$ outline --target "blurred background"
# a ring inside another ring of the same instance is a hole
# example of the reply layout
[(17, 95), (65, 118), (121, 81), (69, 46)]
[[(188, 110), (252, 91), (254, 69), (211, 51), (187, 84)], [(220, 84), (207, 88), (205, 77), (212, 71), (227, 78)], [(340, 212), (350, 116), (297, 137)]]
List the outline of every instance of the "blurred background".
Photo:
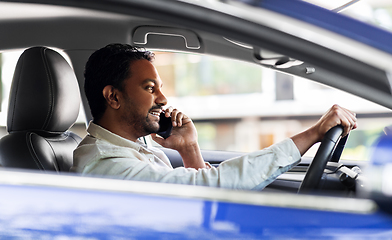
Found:
[[(333, 104), (339, 104), (357, 113), (359, 128), (351, 133), (342, 158), (346, 159), (367, 160), (370, 153), (365, 150), (365, 146), (371, 146), (379, 134), (383, 131), (383, 126), (392, 125), (392, 112), (385, 108), (343, 92), (311, 81), (272, 71), (259, 65), (224, 59), (216, 57), (177, 53), (155, 52), (156, 58), (154, 63), (164, 83), (163, 91), (169, 100), (168, 104), (179, 109), (192, 118), (197, 128), (199, 136), (199, 142), (201, 149), (249, 152), (264, 148), (306, 129), (316, 122), (324, 112), (328, 110)], [(379, 27), (392, 32), (392, 0), (363, 0), (347, 8), (341, 13)], [(1, 97), (0, 130), (0, 136), (6, 134), (5, 130), (9, 88), (17, 60), (22, 50), (10, 52), (0, 54)], [(342, 5), (342, 0), (319, 1), (311, 0), (307, 1), (332, 10)], [(86, 135), (84, 114), (80, 114), (79, 118), (72, 130), (82, 136)], [(307, 155), (314, 155), (316, 147), (310, 150)]]

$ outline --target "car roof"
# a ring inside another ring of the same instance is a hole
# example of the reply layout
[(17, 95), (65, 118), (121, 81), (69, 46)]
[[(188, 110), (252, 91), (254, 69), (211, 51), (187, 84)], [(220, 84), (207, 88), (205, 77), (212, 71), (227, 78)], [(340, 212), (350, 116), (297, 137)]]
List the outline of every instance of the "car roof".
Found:
[[(372, 101), (392, 109), (392, 99), (389, 73), (392, 67), (392, 48), (390, 42), (392, 35), (388, 32), (304, 2), (291, 0), (272, 0), (262, 1), (257, 7), (234, 1), (157, 1), (153, 0), (111, 1), (88, 0), (70, 1), (55, 0), (49, 1), (37, 0), (13, 1), (0, 1), (0, 31), (4, 33), (0, 42), (0, 50), (17, 49), (37, 45), (43, 45), (63, 49), (71, 58), (80, 84), (83, 83), (83, 67), (87, 57), (92, 51), (112, 42), (121, 42), (139, 45), (151, 49), (177, 51), (216, 55), (245, 61), (316, 81), (348, 92)], [(275, 61), (271, 64), (270, 58), (287, 61), (285, 65)], [(149, 41), (136, 40), (144, 38)]]
[(377, 28), (365, 22), (361, 22), (355, 19), (337, 13), (315, 5), (300, 1), (282, 0), (268, 0), (260, 2), (257, 6), (295, 18), (321, 27), (364, 43), (392, 54), (392, 34), (385, 29)]

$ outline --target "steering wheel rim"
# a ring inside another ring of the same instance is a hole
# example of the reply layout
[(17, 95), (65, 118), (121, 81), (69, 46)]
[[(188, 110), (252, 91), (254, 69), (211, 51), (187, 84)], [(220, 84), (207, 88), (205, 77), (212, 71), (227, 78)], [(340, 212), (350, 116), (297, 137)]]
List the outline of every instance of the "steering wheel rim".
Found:
[[(322, 141), (312, 162), (311, 163), (299, 188), (298, 193), (304, 193), (309, 192), (317, 188), (323, 174), (325, 168), (328, 162), (334, 154), (336, 147), (341, 136), (343, 132), (343, 128), (340, 124), (330, 129), (325, 135)], [(345, 144), (345, 141), (341, 141), (338, 143), (343, 142), (342, 144)], [(343, 149), (343, 146), (338, 149)]]

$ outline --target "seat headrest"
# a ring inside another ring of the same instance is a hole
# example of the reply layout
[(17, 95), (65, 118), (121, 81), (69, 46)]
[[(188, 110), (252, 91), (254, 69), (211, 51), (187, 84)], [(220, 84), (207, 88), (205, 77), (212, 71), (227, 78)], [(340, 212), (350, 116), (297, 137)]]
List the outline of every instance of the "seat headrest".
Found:
[(79, 89), (76, 77), (73, 70), (64, 58), (58, 53), (46, 47), (34, 47), (24, 51), (20, 57), (16, 66), (11, 88), (7, 121), (7, 128), (8, 132), (19, 131), (41, 131), (49, 133), (59, 133), (68, 130), (75, 122), (79, 113), (80, 99)]

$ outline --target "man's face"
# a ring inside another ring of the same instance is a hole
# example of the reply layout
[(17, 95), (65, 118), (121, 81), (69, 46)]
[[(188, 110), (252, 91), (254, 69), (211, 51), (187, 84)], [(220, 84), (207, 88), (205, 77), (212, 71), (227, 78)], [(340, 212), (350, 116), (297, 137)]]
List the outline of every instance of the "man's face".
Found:
[(122, 121), (130, 128), (129, 130), (141, 137), (158, 131), (159, 127), (159, 116), (162, 106), (166, 105), (167, 100), (161, 91), (162, 86), (162, 82), (156, 69), (148, 60), (138, 60), (131, 63), (131, 68), (130, 70), (132, 74), (128, 79), (124, 80), (124, 85), (122, 102), (120, 108)]

